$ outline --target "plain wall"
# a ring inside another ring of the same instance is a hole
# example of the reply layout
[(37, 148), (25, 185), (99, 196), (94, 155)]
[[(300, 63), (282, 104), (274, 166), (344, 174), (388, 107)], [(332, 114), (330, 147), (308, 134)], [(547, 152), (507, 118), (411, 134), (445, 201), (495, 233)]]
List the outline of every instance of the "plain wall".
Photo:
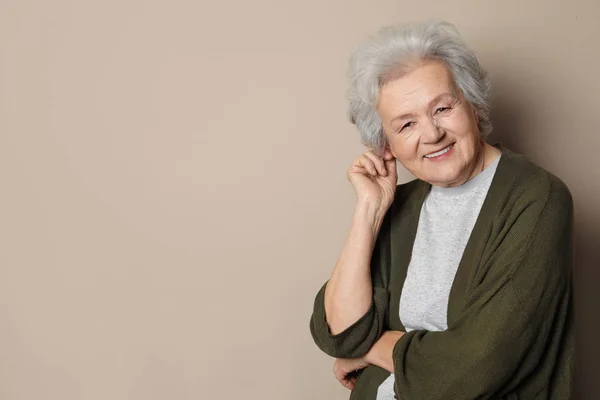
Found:
[[(346, 64), (351, 47), (383, 25), (441, 17), (455, 23), (494, 79), (494, 140), (524, 154), (565, 180), (576, 201), (577, 234), (576, 311), (579, 338), (577, 376), (580, 399), (597, 398), (600, 388), (600, 316), (599, 307), (600, 171), (598, 48), (600, 7), (596, 1), (448, 1), (264, 0), (225, 2), (114, 0), (81, 1), (1, 0), (0, 9), (0, 400), (78, 399), (117, 400), (202, 399), (347, 399), (349, 393), (333, 379), (332, 360), (317, 349), (309, 334), (308, 323), (314, 296), (333, 268), (348, 229), (355, 198), (345, 174), (351, 162), (363, 149), (355, 129), (345, 119)], [(400, 167), (400, 181), (411, 179)]]

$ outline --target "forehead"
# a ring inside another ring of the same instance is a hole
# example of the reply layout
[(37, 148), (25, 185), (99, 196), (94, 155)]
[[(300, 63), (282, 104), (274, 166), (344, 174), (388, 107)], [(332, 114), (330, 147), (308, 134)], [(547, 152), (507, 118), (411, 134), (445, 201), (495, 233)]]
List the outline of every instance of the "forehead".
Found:
[(447, 92), (456, 93), (456, 88), (450, 72), (443, 63), (435, 61), (430, 61), (420, 65), (408, 73), (398, 78), (385, 83), (380, 90), (380, 95), (377, 109), (381, 112), (392, 111), (391, 108), (398, 112), (398, 108), (405, 112), (410, 112), (414, 108), (424, 107), (430, 101), (440, 94)]

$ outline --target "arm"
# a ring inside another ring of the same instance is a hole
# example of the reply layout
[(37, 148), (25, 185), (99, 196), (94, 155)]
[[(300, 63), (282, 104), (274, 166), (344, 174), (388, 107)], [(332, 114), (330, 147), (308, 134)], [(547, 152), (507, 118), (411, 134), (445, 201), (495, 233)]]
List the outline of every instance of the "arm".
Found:
[(346, 329), (358, 320), (370, 309), (372, 302), (372, 284), (369, 267), (374, 246), (383, 218), (366, 204), (358, 203), (355, 209), (350, 230), (348, 234), (340, 257), (326, 286), (324, 297), (325, 314), (326, 320), (332, 334), (336, 335)]
[[(363, 356), (382, 333), (388, 305), (387, 279), (382, 269), (388, 257), (381, 254), (389, 247), (382, 246), (382, 242), (389, 242), (389, 225), (388, 210), (394, 198), (397, 183), (396, 162), (390, 150), (386, 149), (381, 158), (370, 149), (354, 162), (348, 172), (348, 177), (356, 191), (358, 199), (350, 228), (342, 252), (329, 281), (321, 288), (316, 297), (310, 327), (313, 338), (320, 349), (333, 357), (349, 358)], [(385, 231), (382, 238), (381, 230)]]
[(332, 274), (332, 278), (322, 287), (316, 297), (310, 327), (313, 338), (320, 349), (333, 357), (352, 358), (363, 356), (382, 333), (388, 305), (389, 297), (381, 265), (383, 261), (380, 253), (386, 249), (381, 242), (387, 240), (389, 227), (388, 219), (370, 215), (367, 208), (358, 206), (341, 256)]
[(394, 373), (394, 363), (392, 355), (393, 354), (393, 350), (396, 344), (405, 333), (401, 331), (385, 331), (378, 341), (373, 345), (365, 357), (365, 361), (369, 364), (375, 365), (392, 373)]
[(486, 273), (472, 290), (461, 316), (444, 332), (417, 330), (406, 333), (386, 332), (367, 354), (368, 361), (395, 374), (395, 392), (399, 398), (457, 399), (482, 399), (499, 398), (515, 390), (544, 361), (552, 363), (566, 323), (566, 310), (569, 306), (571, 286), (570, 278), (572, 227), (572, 201), (566, 187), (553, 187), (547, 198), (527, 204), (515, 219), (495, 249), (483, 260)]

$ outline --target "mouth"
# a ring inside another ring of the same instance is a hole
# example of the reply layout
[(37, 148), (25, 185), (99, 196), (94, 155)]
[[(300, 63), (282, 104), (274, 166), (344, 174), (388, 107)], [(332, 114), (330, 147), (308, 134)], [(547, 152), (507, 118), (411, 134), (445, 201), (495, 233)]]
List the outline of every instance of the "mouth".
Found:
[(453, 148), (454, 144), (454, 143), (451, 144), (435, 152), (430, 153), (424, 156), (424, 158), (429, 159), (434, 159), (443, 155), (449, 152)]

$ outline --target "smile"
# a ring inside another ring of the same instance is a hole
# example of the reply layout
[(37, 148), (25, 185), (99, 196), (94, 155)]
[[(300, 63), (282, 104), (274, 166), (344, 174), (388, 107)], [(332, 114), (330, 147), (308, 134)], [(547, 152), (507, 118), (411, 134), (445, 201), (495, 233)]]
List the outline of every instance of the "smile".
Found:
[(451, 144), (445, 148), (436, 152), (426, 155), (423, 157), (430, 159), (428, 158), (433, 158), (438, 157), (446, 153), (451, 149), (453, 145)]

